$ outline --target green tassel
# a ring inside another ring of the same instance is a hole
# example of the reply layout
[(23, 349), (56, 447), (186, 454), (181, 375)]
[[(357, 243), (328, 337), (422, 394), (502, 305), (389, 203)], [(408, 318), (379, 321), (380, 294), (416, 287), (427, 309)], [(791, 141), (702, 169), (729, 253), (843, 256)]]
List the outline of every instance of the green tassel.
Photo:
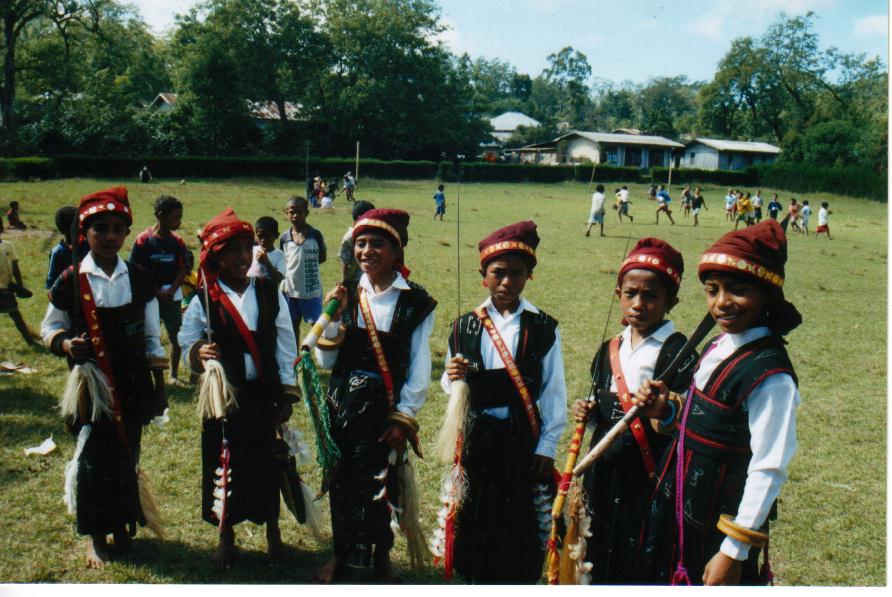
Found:
[(312, 423), (315, 432), (316, 458), (318, 465), (322, 468), (324, 477), (327, 478), (329, 473), (339, 460), (340, 456), (339, 450), (331, 436), (327, 399), (322, 389), (320, 379), (314, 363), (308, 351), (302, 351), (295, 364), (296, 375), (307, 411)]

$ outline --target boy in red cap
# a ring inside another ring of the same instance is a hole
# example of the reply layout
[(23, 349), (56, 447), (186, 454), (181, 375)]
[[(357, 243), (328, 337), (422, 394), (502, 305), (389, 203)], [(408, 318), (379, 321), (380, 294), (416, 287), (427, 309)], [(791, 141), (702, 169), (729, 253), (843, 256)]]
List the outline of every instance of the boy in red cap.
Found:
[[(768, 525), (790, 461), (796, 450), (796, 408), (800, 401), (796, 376), (782, 337), (802, 323), (800, 314), (784, 297), (783, 290), (787, 245), (784, 230), (772, 219), (723, 236), (701, 256), (698, 274), (705, 286), (707, 306), (723, 333), (712, 341), (699, 360), (688, 396), (676, 395), (664, 382), (643, 381), (634, 402), (642, 406), (644, 414), (660, 420), (662, 429), (669, 431), (676, 427), (675, 438), (660, 468), (660, 477), (644, 531), (643, 568), (650, 581), (663, 584), (764, 584), (773, 578), (767, 560)], [(767, 549), (761, 572), (757, 560), (763, 547)]]
[[(632, 405), (631, 400), (642, 381), (661, 375), (687, 341), (685, 335), (677, 331), (667, 315), (678, 302), (677, 296), (684, 268), (682, 255), (664, 240), (648, 237), (639, 241), (622, 263), (618, 276), (615, 292), (619, 300), (625, 327), (621, 334), (602, 344), (591, 365), (593, 395), (591, 401), (576, 401), (573, 410), (577, 423), (593, 419), (592, 448), (618, 422)], [(583, 482), (591, 524), (584, 561), (592, 563), (591, 584), (639, 584), (641, 580), (633, 566), (639, 543), (641, 521), (655, 482), (656, 464), (669, 442), (669, 438), (656, 432), (645, 417), (640, 416), (633, 424), (585, 474)], [(697, 355), (693, 355), (667, 378), (672, 391), (683, 392), (689, 385)]]
[(160, 340), (160, 324), (158, 304), (150, 275), (138, 265), (130, 264), (117, 256), (132, 225), (132, 215), (125, 187), (117, 187), (82, 197), (77, 212), (80, 233), (90, 246), (90, 252), (78, 263), (65, 269), (49, 290), (49, 303), (41, 328), (43, 339), (54, 355), (67, 357), (69, 367), (89, 361), (95, 363), (107, 380), (106, 386), (111, 400), (95, 394), (87, 397), (92, 403), (66, 412), (68, 428), (79, 436), (70, 478), (66, 480), (66, 503), (77, 518), (77, 533), (91, 536), (87, 549), (87, 567), (100, 569), (109, 556), (107, 535), (112, 534), (116, 551), (129, 550), (137, 524), (146, 525), (145, 514), (140, 505), (137, 476), (142, 427), (164, 412), (166, 405), (163, 373), (168, 364)]
[(324, 336), (330, 341), (317, 345), (316, 356), (321, 366), (332, 370), (329, 388), (331, 434), (342, 456), (329, 486), (334, 542), (334, 556), (316, 574), (316, 582), (329, 583), (342, 575), (346, 568), (367, 568), (372, 565), (375, 579), (383, 583), (393, 580), (389, 554), (393, 543), (392, 518), (400, 498), (396, 469), (406, 463), (406, 442), (417, 452), (417, 413), (425, 402), (431, 374), (429, 339), (433, 325), (436, 302), (422, 287), (406, 279), (409, 273), (403, 264), (409, 214), (396, 209), (375, 209), (365, 212), (353, 226), (354, 255), (363, 273), (360, 279), (339, 284), (325, 297), (325, 303), (336, 297), (341, 304)]
[[(223, 569), (231, 567), (236, 555), (234, 526), (246, 520), (265, 525), (269, 559), (274, 563), (281, 555), (283, 546), (278, 525), (282, 460), (277, 457), (281, 444), (277, 439), (277, 426), (288, 419), (297, 396), (292, 365), (296, 356), (296, 344), (285, 297), (270, 279), (250, 277), (246, 274), (253, 260), (254, 231), (250, 224), (239, 219), (230, 207), (211, 219), (202, 231), (199, 270), (202, 285), (186, 311), (178, 338), (193, 373), (202, 373), (205, 362), (212, 359), (222, 364), (227, 380), (234, 388), (236, 406), (219, 419), (205, 418), (202, 431), (202, 519), (220, 529), (219, 545), (212, 559)], [(205, 340), (210, 329), (210, 344)]]
[(553, 466), (558, 441), (566, 421), (566, 391), (560, 335), (557, 321), (520, 296), (537, 262), (535, 252), (539, 239), (534, 221), (524, 221), (499, 229), (479, 242), (480, 272), (490, 295), (478, 308), (453, 321), (446, 358), (446, 369), (440, 383), (448, 395), (452, 381), (464, 379), (470, 387), (470, 404), (457, 456), (466, 474), (467, 483), (463, 501), (455, 505), (454, 526), (447, 521), (434, 550), (444, 559), (450, 576), (450, 562), (467, 583), (534, 584), (540, 578), (551, 524), (550, 509), (555, 493)]

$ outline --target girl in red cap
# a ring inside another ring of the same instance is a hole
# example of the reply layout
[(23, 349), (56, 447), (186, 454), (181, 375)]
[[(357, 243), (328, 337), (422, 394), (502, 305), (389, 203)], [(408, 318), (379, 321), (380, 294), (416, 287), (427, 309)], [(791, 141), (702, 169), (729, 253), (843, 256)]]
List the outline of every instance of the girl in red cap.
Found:
[[(253, 259), (254, 232), (250, 224), (239, 219), (230, 207), (209, 221), (200, 236), (201, 248), (199, 271), (202, 278), (197, 300), (190, 301), (178, 338), (193, 373), (201, 373), (211, 358), (222, 364), (226, 380), (235, 389), (235, 404), (220, 418), (204, 418), (202, 432), (202, 519), (219, 528), (219, 545), (212, 559), (223, 569), (231, 567), (236, 556), (234, 525), (246, 520), (265, 525), (269, 559), (274, 563), (281, 555), (283, 546), (278, 524), (280, 500), (280, 480), (284, 466), (281, 440), (277, 440), (277, 426), (288, 419), (297, 396), (292, 365), (296, 356), (294, 335), (286, 300), (272, 280), (246, 275)], [(210, 344), (206, 340), (210, 330)]]
[[(673, 393), (665, 383), (646, 380), (639, 388), (635, 402), (645, 407), (644, 414), (661, 420), (664, 430), (676, 429), (675, 438), (660, 467), (660, 478), (645, 528), (642, 564), (650, 582), (680, 584), (701, 583), (709, 585), (763, 584), (772, 580), (768, 559), (768, 520), (776, 514), (775, 503), (786, 476), (787, 466), (796, 449), (796, 408), (800, 401), (796, 375), (781, 337), (801, 324), (801, 315), (784, 297), (783, 290), (787, 245), (784, 231), (776, 221), (770, 220), (723, 236), (701, 256), (698, 274), (705, 287), (707, 307), (723, 333), (711, 342), (699, 361), (687, 396)], [(757, 560), (763, 548), (765, 553), (761, 572)]]
[(66, 503), (77, 518), (77, 533), (91, 537), (87, 549), (87, 567), (100, 569), (110, 556), (106, 535), (112, 534), (116, 552), (128, 551), (138, 523), (145, 526), (147, 514), (140, 505), (138, 474), (142, 427), (164, 412), (167, 405), (162, 371), (168, 367), (160, 339), (159, 309), (152, 280), (147, 271), (118, 257), (133, 220), (125, 187), (117, 187), (82, 197), (77, 212), (78, 230), (91, 249), (78, 264), (78, 258), (56, 279), (49, 292), (49, 304), (41, 328), (43, 339), (54, 355), (66, 357), (70, 366), (97, 367), (105, 378), (90, 386), (94, 393), (75, 397), (76, 404), (62, 404), (68, 428), (79, 436), (74, 458), (66, 469)]
[(363, 214), (353, 227), (354, 255), (363, 275), (357, 280), (340, 283), (325, 297), (325, 303), (336, 297), (341, 304), (324, 336), (330, 341), (317, 344), (316, 357), (323, 367), (332, 369), (328, 395), (334, 408), (330, 410), (331, 433), (341, 455), (337, 471), (329, 483), (334, 549), (333, 557), (316, 573), (316, 582), (329, 583), (342, 575), (346, 568), (372, 568), (375, 579), (381, 583), (393, 580), (389, 554), (394, 539), (390, 524), (400, 499), (397, 469), (405, 464), (407, 440), (417, 452), (417, 413), (425, 402), (431, 374), (429, 338), (433, 325), (436, 302), (422, 287), (406, 279), (409, 273), (403, 265), (404, 249), (408, 241), (409, 214), (399, 209), (373, 209)]
[[(666, 316), (678, 302), (677, 296), (684, 267), (682, 255), (669, 244), (659, 239), (648, 237), (639, 241), (620, 266), (615, 293), (619, 299), (625, 327), (621, 334), (603, 343), (594, 358), (591, 368), (593, 394), (591, 401), (576, 401), (573, 410), (577, 423), (592, 419), (594, 426), (590, 446), (595, 446), (632, 405), (632, 398), (642, 382), (661, 375), (687, 341)], [(656, 479), (656, 464), (669, 442), (669, 438), (656, 432), (646, 417), (640, 416), (633, 424), (585, 474), (583, 484), (587, 498), (587, 513), (592, 521), (584, 560), (592, 564), (590, 575), (591, 584), (639, 584), (642, 580), (632, 565), (639, 545), (641, 521)], [(692, 355), (679, 369), (670, 375), (668, 384), (674, 391), (683, 392), (690, 382), (696, 355)]]
[(464, 314), (452, 324), (441, 385), (448, 395), (453, 381), (464, 379), (470, 388), (470, 401), (456, 456), (467, 480), (463, 498), (448, 506), (434, 541), (435, 554), (444, 559), (448, 577), (452, 566), (470, 584), (534, 584), (540, 579), (551, 524), (550, 509), (555, 493), (553, 466), (558, 441), (566, 421), (566, 391), (560, 335), (557, 321), (520, 296), (537, 263), (535, 252), (539, 239), (534, 221), (523, 221), (497, 230), (479, 242), (481, 276), (490, 296), (474, 311)]

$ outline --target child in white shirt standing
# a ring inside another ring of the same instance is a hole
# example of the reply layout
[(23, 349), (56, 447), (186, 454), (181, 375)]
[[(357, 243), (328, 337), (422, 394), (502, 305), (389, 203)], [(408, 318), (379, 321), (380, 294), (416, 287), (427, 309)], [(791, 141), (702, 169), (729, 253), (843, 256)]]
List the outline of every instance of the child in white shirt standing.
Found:
[(829, 215), (833, 213), (833, 212), (829, 210), (829, 203), (825, 201), (821, 203), (821, 206), (818, 213), (818, 226), (815, 233), (815, 238), (822, 233), (826, 233), (828, 240), (832, 240), (829, 225)]

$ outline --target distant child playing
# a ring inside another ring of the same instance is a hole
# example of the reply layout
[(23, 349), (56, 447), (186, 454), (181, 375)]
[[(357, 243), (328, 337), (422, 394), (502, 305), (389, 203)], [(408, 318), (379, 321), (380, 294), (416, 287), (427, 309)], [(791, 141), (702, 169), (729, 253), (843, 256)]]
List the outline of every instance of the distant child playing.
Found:
[(437, 191), (433, 196), (435, 203), (436, 208), (434, 216), (434, 220), (439, 215), (441, 221), (443, 221), (443, 217), (445, 213), (446, 201), (444, 190), (444, 184), (439, 184)]
[(800, 215), (801, 205), (797, 202), (796, 198), (792, 198), (788, 210), (789, 218), (789, 224), (791, 229), (801, 233), (800, 220)]
[(696, 186), (695, 194), (691, 202), (692, 206), (692, 211), (694, 218), (694, 226), (699, 226), (699, 214), (702, 208), (708, 211), (708, 207), (704, 199), (701, 194), (701, 188)]
[(656, 198), (659, 204), (655, 214), (656, 218), (655, 224), (659, 224), (659, 213), (664, 212), (670, 220), (671, 224), (674, 225), (675, 223), (672, 217), (670, 208), (671, 198), (668, 192), (663, 185), (659, 185), (658, 191), (656, 194)]
[(802, 206), (800, 212), (800, 217), (801, 221), (800, 226), (801, 230), (800, 231), (802, 235), (807, 236), (809, 235), (808, 227), (810, 216), (812, 212), (810, 205), (808, 200), (802, 200)]
[(737, 196), (733, 189), (729, 189), (728, 193), (725, 198), (725, 206), (726, 220), (730, 221), (734, 219), (734, 210), (737, 200)]
[(326, 246), (321, 232), (306, 222), (309, 212), (307, 199), (299, 196), (292, 196), (286, 202), (285, 213), (291, 225), (279, 238), (279, 248), (284, 253), (286, 269), (283, 289), (286, 295), (295, 338), (299, 338), (299, 329), (301, 320), (313, 324), (322, 312), (322, 292), (320, 266), (327, 259)]
[[(128, 552), (137, 526), (147, 524), (140, 500), (138, 474), (143, 426), (165, 410), (166, 402), (163, 370), (168, 366), (160, 339), (160, 321), (155, 288), (149, 273), (138, 265), (128, 263), (118, 256), (130, 229), (132, 214), (125, 187), (116, 187), (82, 197), (78, 208), (79, 230), (89, 244), (90, 252), (77, 264), (68, 268), (55, 281), (49, 293), (49, 303), (41, 328), (44, 341), (54, 355), (67, 358), (69, 367), (89, 361), (94, 363), (107, 379), (112, 398), (107, 404), (100, 395), (88, 395), (84, 408), (74, 407), (66, 416), (66, 424), (78, 437), (75, 454), (76, 472), (69, 508), (77, 517), (77, 534), (90, 536), (87, 548), (87, 567), (102, 568), (111, 555), (106, 536), (112, 534), (116, 553)], [(102, 403), (110, 412), (102, 412), (96, 408)]]
[(585, 233), (586, 237), (590, 236), (590, 231), (594, 224), (598, 224), (600, 228), (600, 236), (604, 236), (605, 195), (604, 194), (605, 187), (600, 183), (596, 188), (596, 192), (593, 194), (590, 214)]
[(257, 243), (253, 248), (253, 260), (247, 274), (249, 276), (265, 278), (271, 281), (277, 286), (284, 280), (286, 273), (285, 254), (280, 250), (275, 248), (275, 243), (279, 236), (278, 223), (274, 217), (264, 216), (255, 221), (255, 231)]
[(782, 206), (778, 199), (778, 194), (774, 193), (771, 201), (768, 205), (769, 218), (777, 220), (779, 214), (782, 210)]
[(9, 204), (9, 209), (6, 213), (8, 224), (11, 229), (26, 230), (28, 225), (21, 221), (19, 213), (20, 207), (18, 201), (11, 201)]
[(22, 337), (30, 345), (38, 345), (34, 332), (31, 331), (18, 308), (17, 297), (28, 298), (33, 295), (23, 284), (21, 272), (19, 268), (18, 259), (14, 247), (10, 242), (0, 239), (0, 313), (8, 313)]
[[(660, 477), (645, 524), (641, 565), (649, 583), (669, 584), (740, 585), (765, 584), (772, 578), (767, 559), (770, 516), (787, 475), (787, 467), (796, 449), (796, 410), (800, 400), (796, 376), (782, 337), (802, 323), (801, 315), (784, 297), (784, 268), (787, 256), (787, 241), (782, 227), (771, 218), (759, 224), (723, 235), (701, 257), (698, 274), (705, 287), (707, 308), (723, 333), (709, 343), (697, 365), (692, 386), (685, 396), (671, 392), (666, 383), (644, 380), (634, 400), (646, 415), (659, 421), (658, 428), (676, 437), (659, 467)], [(759, 552), (766, 550), (761, 572), (758, 565)]]
[[(63, 237), (50, 253), (49, 266), (45, 285), (46, 289), (50, 289), (58, 276), (68, 267), (72, 265), (72, 252), (71, 241), (72, 225), (77, 213), (77, 208), (71, 205), (60, 207), (55, 214), (55, 225)], [(89, 245), (81, 242), (81, 251), (79, 255), (83, 258), (89, 251)]]
[(626, 216), (630, 222), (633, 222), (633, 217), (629, 213), (629, 205), (631, 202), (629, 198), (629, 191), (627, 185), (623, 185), (616, 195), (618, 208), (618, 216), (621, 224), (623, 216)]
[(168, 195), (160, 195), (155, 201), (153, 210), (157, 222), (138, 235), (132, 248), (129, 261), (148, 271), (155, 286), (159, 307), (160, 316), (166, 330), (171, 345), (170, 364), (170, 379), (172, 384), (178, 386), (185, 385), (177, 377), (181, 351), (176, 338), (182, 323), (182, 313), (180, 307), (182, 296), (181, 286), (184, 278), (192, 269), (193, 257), (183, 240), (175, 231), (179, 229), (182, 221), (183, 211), (182, 203), (176, 198)]
[(821, 203), (821, 206), (818, 213), (818, 226), (815, 233), (815, 238), (817, 238), (819, 234), (826, 233), (828, 240), (832, 240), (829, 225), (829, 217), (833, 212), (829, 210), (829, 203), (825, 201)]
[[(202, 519), (220, 529), (218, 546), (212, 558), (219, 567), (226, 569), (232, 566), (236, 556), (235, 525), (245, 521), (266, 525), (267, 556), (275, 564), (284, 553), (279, 525), (280, 483), (284, 462), (277, 455), (277, 426), (289, 419), (296, 396), (293, 362), (296, 356), (296, 344), (285, 298), (271, 280), (246, 275), (253, 258), (254, 231), (249, 223), (240, 220), (229, 207), (209, 221), (203, 231), (200, 265), (203, 286), (186, 311), (178, 341), (189, 350), (187, 360), (194, 373), (203, 371), (206, 361), (214, 359), (222, 364), (227, 380), (235, 389), (237, 406), (219, 419), (204, 418), (201, 438), (202, 454)], [(210, 344), (206, 339), (208, 329), (211, 333)]]

